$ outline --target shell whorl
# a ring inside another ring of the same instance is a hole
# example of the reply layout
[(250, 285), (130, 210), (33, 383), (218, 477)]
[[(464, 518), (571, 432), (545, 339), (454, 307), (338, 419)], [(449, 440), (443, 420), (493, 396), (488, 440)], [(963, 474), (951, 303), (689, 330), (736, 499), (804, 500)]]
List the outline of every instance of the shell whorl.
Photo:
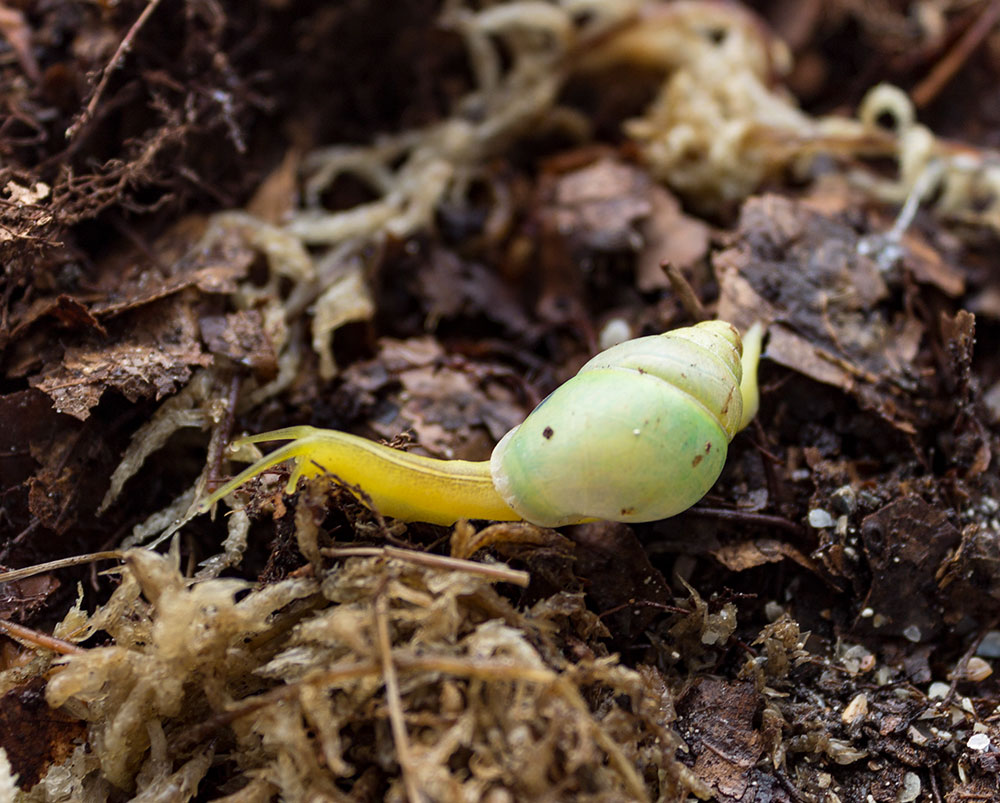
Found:
[(629, 370), (654, 376), (681, 390), (713, 416), (731, 441), (739, 429), (742, 413), (742, 398), (739, 390), (742, 377), (741, 357), (742, 343), (739, 333), (732, 325), (723, 321), (707, 321), (693, 326), (627, 341), (606, 350), (585, 363), (576, 376), (595, 369)]

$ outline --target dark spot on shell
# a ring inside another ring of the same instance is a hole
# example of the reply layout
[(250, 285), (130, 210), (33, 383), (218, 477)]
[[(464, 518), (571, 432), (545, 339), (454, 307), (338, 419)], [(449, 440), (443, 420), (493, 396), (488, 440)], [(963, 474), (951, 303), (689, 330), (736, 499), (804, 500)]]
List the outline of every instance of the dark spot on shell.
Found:
[(631, 507), (627, 508), (621, 508), (620, 513), (621, 516), (626, 516), (633, 515), (635, 511), (635, 507)]
[(647, 373), (646, 370), (640, 367), (636, 369), (640, 375), (643, 375)]
[(721, 414), (724, 418), (728, 413), (729, 407), (732, 401), (736, 389), (735, 387), (731, 387), (725, 403), (721, 411)]
[(704, 455), (696, 455), (693, 460), (692, 464), (692, 468), (696, 468), (703, 459)]
[(551, 439), (555, 431), (550, 427), (546, 426), (542, 433), (545, 439)]
[(706, 455), (710, 453), (712, 447), (712, 443), (710, 441), (705, 443), (705, 453)]

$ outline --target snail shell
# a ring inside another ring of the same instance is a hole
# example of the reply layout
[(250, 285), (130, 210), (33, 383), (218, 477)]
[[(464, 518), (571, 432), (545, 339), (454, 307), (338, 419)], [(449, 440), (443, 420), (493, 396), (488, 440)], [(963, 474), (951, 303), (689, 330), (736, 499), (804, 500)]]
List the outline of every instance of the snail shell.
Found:
[(714, 485), (725, 463), (728, 445), (743, 423), (741, 340), (736, 328), (722, 321), (709, 321), (695, 326), (629, 341), (600, 353), (583, 366), (576, 376), (554, 391), (522, 423), (506, 434), (495, 449), (489, 464), (495, 488), (507, 504), (524, 519), (545, 527), (596, 519), (636, 522), (672, 517), (697, 502)]

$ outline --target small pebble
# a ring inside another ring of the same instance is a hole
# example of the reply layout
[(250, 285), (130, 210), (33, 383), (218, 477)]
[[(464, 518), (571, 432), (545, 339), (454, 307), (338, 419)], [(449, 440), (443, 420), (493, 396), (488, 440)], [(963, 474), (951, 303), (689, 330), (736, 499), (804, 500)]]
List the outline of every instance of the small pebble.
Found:
[(976, 652), (977, 655), (987, 658), (1000, 658), (1000, 631), (994, 630), (989, 630), (981, 642)]
[(857, 497), (853, 488), (849, 485), (844, 485), (831, 495), (831, 504), (835, 511), (841, 514), (851, 515), (857, 508)]
[(604, 325), (599, 334), (598, 340), (600, 350), (605, 350), (628, 340), (632, 338), (632, 333), (629, 325), (623, 318), (612, 318)]
[(964, 679), (974, 682), (980, 682), (990, 676), (993, 672), (992, 667), (989, 662), (977, 656), (972, 656), (966, 664), (964, 675)]
[(834, 520), (830, 513), (823, 509), (818, 508), (809, 511), (808, 516), (808, 524), (814, 528), (824, 528), (833, 526)]
[(944, 699), (947, 695), (950, 689), (949, 684), (941, 682), (935, 682), (930, 685), (927, 694), (930, 699)]
[(897, 799), (898, 803), (910, 803), (919, 797), (921, 789), (921, 782), (919, 776), (911, 771), (904, 773), (902, 786), (897, 793)]
[(849, 725), (860, 719), (864, 718), (868, 711), (868, 703), (867, 696), (863, 693), (858, 693), (850, 702), (842, 712), (841, 717), (843, 723)]

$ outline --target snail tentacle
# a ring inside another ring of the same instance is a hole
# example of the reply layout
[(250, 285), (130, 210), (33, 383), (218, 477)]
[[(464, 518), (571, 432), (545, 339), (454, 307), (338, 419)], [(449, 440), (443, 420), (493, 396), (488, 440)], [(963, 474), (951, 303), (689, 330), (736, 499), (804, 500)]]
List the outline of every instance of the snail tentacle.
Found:
[(763, 323), (755, 322), (742, 338), (742, 349), (741, 362), (742, 376), (740, 384), (740, 388), (742, 399), (742, 414), (738, 431), (745, 429), (756, 415), (759, 409), (758, 365), (761, 355), (764, 332)]

